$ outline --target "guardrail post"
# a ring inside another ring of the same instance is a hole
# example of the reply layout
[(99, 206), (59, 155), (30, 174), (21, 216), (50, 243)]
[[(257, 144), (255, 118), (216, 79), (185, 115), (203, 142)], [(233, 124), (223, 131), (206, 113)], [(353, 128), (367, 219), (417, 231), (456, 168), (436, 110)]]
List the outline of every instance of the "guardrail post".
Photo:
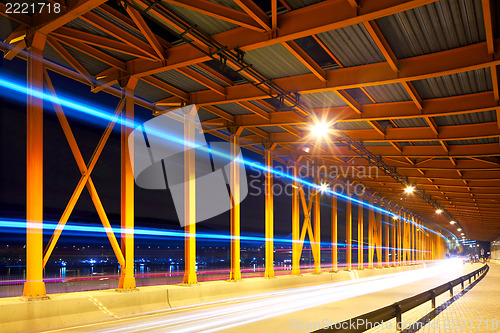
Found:
[(460, 281), (461, 279), (461, 289), (464, 290), (464, 280), (461, 276)]
[(396, 319), (396, 330), (398, 331), (402, 331), (403, 324), (402, 323), (402, 314), (400, 305), (397, 303), (394, 304), (395, 309)]
[(470, 274), (468, 279), (469, 281), (469, 286), (471, 283), (471, 275)]
[(431, 305), (432, 309), (435, 309), (436, 308), (436, 304), (435, 291), (433, 290), (430, 291), (431, 295)]
[(450, 293), (450, 297), (453, 298), (454, 294), (453, 296), (453, 284), (451, 281), (449, 284), (450, 288), (449, 289)]

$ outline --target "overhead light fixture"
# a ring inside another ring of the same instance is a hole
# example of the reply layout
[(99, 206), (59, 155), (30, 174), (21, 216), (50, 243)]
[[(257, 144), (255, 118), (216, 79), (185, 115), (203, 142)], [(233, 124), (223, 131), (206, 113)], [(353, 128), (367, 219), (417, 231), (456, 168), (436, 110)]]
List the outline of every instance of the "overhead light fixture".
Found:
[(322, 137), (326, 137), (326, 136), (330, 131), (329, 125), (327, 122), (323, 121), (318, 121), (312, 126), (311, 130), (313, 135), (320, 138)]
[(436, 214), (441, 214), (443, 211), (441, 209), (437, 209), (436, 212)]
[(460, 231), (458, 232), (462, 231), (462, 228), (458, 228), (457, 231)]
[(460, 234), (463, 236), (466, 234), (462, 233)]
[(414, 186), (407, 186), (404, 191), (405, 191), (405, 193), (409, 194), (414, 192), (415, 188)]
[(303, 152), (309, 153), (310, 152), (310, 148), (309, 147), (305, 147), (303, 150), (305, 151)]
[(328, 184), (326, 183), (322, 183), (320, 186), (320, 192), (324, 193), (325, 192), (328, 190)]
[(393, 215), (392, 218), (394, 220), (398, 220), (399, 217), (397, 215)]
[(450, 225), (451, 223), (452, 225), (456, 223), (456, 221), (452, 221), (454, 220), (450, 221)]

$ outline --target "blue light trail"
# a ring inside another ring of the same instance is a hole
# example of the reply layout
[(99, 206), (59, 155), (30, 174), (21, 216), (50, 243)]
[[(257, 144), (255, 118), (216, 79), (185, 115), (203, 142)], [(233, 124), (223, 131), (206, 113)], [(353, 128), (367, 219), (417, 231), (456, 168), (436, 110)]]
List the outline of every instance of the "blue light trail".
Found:
[[(5, 90), (0, 90), (1, 94), (8, 98), (13, 98), (14, 94), (10, 94), (8, 90), (19, 93), (33, 96), (40, 99), (63, 106), (79, 113), (92, 116), (102, 120), (113, 121), (113, 112), (105, 111), (102, 107), (85, 104), (76, 101), (75, 98), (71, 98), (56, 96), (46, 93), (42, 90), (28, 89), (25, 84), (17, 83), (15, 79), (3, 72), (0, 79), (0, 87), (7, 89)], [(357, 204), (390, 216), (395, 216), (394, 212), (391, 212), (380, 207), (375, 206), (368, 203), (330, 189), (325, 189), (320, 185), (303, 179), (297, 178), (291, 175), (275, 169), (271, 169), (270, 172), (277, 176), (293, 181), (328, 194), (337, 196), (345, 200), (350, 200)], [(154, 131), (153, 129), (152, 134), (170, 141), (181, 144), (185, 144), (184, 138), (178, 138), (161, 131)], [(237, 162), (264, 172), (268, 171), (264, 165), (253, 161), (236, 159)], [(212, 153), (230, 160), (233, 158), (225, 153), (216, 151), (207, 147), (193, 146), (196, 149), (206, 150), (207, 152)], [(123, 119), (117, 123), (123, 124), (131, 129), (135, 129), (142, 125), (133, 121)], [(448, 239), (442, 234), (422, 225), (420, 227), (445, 239)], [(398, 216), (398, 218), (411, 224), (417, 225), (418, 224), (409, 219)]]

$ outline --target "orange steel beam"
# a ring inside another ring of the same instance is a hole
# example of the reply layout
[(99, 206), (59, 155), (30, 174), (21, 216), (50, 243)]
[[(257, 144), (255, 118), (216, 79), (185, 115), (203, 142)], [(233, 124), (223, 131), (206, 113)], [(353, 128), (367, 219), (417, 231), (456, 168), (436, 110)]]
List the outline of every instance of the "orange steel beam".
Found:
[[(379, 130), (373, 129), (347, 130), (337, 130), (345, 133), (355, 140), (362, 140), (365, 142), (379, 142), (402, 141), (436, 141), (436, 138), (432, 130), (428, 127), (412, 127), (410, 128), (391, 128), (385, 129), (385, 136), (381, 135)], [(485, 138), (495, 138), (500, 136), (500, 131), (497, 122), (483, 123), (462, 125), (444, 126), (439, 128), (439, 135), (438, 140), (448, 141), (455, 140), (461, 140)], [(279, 143), (305, 143), (310, 142), (309, 132), (302, 132), (302, 137), (298, 139), (295, 135), (288, 133), (270, 133), (271, 142)], [(254, 144), (262, 144), (262, 139), (249, 135), (243, 139)]]
[[(305, 94), (326, 91), (332, 91), (371, 86), (406, 82), (447, 75), (484, 68), (500, 64), (499, 47), (493, 56), (487, 53), (485, 42), (434, 53), (399, 60), (399, 73), (394, 73), (387, 63), (378, 63), (326, 71), (328, 81), (325, 83), (317, 80), (314, 74), (305, 74), (272, 80), (284, 89)], [(256, 99), (268, 98), (265, 94), (249, 84), (244, 84), (227, 90), (227, 98), (223, 99), (206, 91), (195, 92), (197, 103), (204, 104), (227, 103), (239, 98)], [(494, 44), (500, 44), (500, 39), (496, 39)]]
[[(196, 168), (195, 149), (191, 148), (195, 137), (195, 124), (194, 120), (197, 113), (197, 107), (191, 107), (185, 115), (184, 122), (184, 203), (185, 233), (185, 247), (184, 245), (185, 256), (184, 260), (185, 264), (185, 271), (183, 279), (183, 283), (189, 285), (197, 283), (196, 266), (196, 180)], [(233, 177), (231, 170), (231, 178)]]
[[(30, 93), (27, 96), (27, 142), (26, 205), (26, 280), (24, 284), (23, 295), (27, 300), (46, 297), (46, 291), (43, 279), (43, 161), (43, 101)], [(43, 90), (43, 51), (46, 41), (46, 35), (35, 33), (28, 48), (27, 81), (28, 92)]]
[(335, 61), (340, 68), (344, 68), (343, 64), (340, 61), (332, 52), (320, 38), (316, 35), (312, 35), (312, 36), (314, 39), (327, 54)]
[(277, 0), (271, 0), (271, 28), (274, 32), (278, 27), (278, 19)]
[(274, 226), (274, 214), (273, 191), (273, 175), (271, 171), (273, 167), (273, 158), (271, 149), (266, 149), (264, 154), (265, 158), (265, 165), (266, 169), (265, 174), (265, 239), (266, 237), (265, 246), (265, 277), (274, 277), (274, 247), (273, 240), (274, 234), (273, 230)]
[(482, 0), (482, 5), (484, 22), (485, 26), (486, 37), (486, 41), (488, 52), (488, 53), (493, 54), (495, 49), (494, 42), (494, 37), (492, 19), (491, 5), (491, 1), (489, 0)]
[[(280, 23), (279, 38), (271, 38), (264, 34), (244, 28), (238, 28), (211, 36), (230, 50), (237, 46), (244, 51), (251, 50), (325, 32), (379, 18), (421, 6), (437, 0), (394, 0), (389, 2), (377, 0), (368, 0), (360, 7), (358, 15), (353, 15), (352, 9), (349, 4), (341, 1), (329, 0), (279, 15), (278, 19)], [(172, 69), (209, 60), (207, 56), (199, 52), (193, 51), (191, 45), (183, 48), (175, 47), (169, 51), (169, 62), (168, 66), (147, 64), (141, 61), (136, 74), (145, 75), (157, 73), (165, 70)], [(168, 21), (154, 8), (149, 11), (164, 21)], [(147, 9), (147, 6), (139, 0), (135, 3)], [(186, 49), (190, 50), (186, 54)]]
[[(47, 90), (52, 96), (55, 99), (52, 104), (69, 145), (81, 174), (85, 174), (87, 171), (87, 167), (67, 119), (61, 106), (57, 101), (57, 96), (54, 88), (47, 71), (45, 70), (44, 74), (45, 80), (45, 86)], [(86, 185), (97, 212), (104, 227), (110, 243), (119, 263), (122, 268), (125, 266), (125, 258), (124, 258), (117, 240), (112, 230), (110, 223), (91, 177), (90, 176), (86, 184)], [(44, 260), (43, 265), (45, 266), (48, 261)]]
[(375, 21), (366, 21), (362, 24), (368, 32), (371, 37), (394, 72), (399, 72), (398, 65), (398, 60), (389, 45)]
[(90, 12), (78, 18), (95, 27), (103, 31), (133, 48), (158, 61), (162, 60), (162, 57), (158, 56), (153, 48), (147, 43), (130, 33), (118, 27), (112, 23), (101, 17), (96, 14)]
[(296, 42), (292, 41), (287, 42), (282, 44), (289, 52), (293, 54), (295, 58), (296, 58), (305, 66), (321, 81), (325, 82), (327, 81), (326, 76), (326, 72), (306, 53)]
[(331, 240), (332, 246), (331, 244), (332, 258), (332, 272), (338, 272), (338, 252), (337, 248), (338, 238), (338, 219), (337, 200), (337, 196), (332, 194), (331, 199)]
[(346, 270), (351, 270), (352, 268), (352, 204), (350, 196), (346, 201)]
[(51, 238), (46, 248), (43, 259), (43, 262), (47, 262), (63, 230), (65, 225), (69, 218), (76, 204), (78, 199), (92, 172), (108, 139), (115, 124), (118, 119), (123, 108), (126, 99), (122, 98), (117, 107), (114, 114), (101, 137), (99, 142), (94, 152), (87, 165), (87, 172), (82, 175), (60, 219), (58, 225)]
[[(59, 39), (80, 42), (90, 45), (95, 46), (117, 52), (136, 57), (150, 60), (152, 59), (150, 55), (136, 48), (119, 41), (114, 40), (109, 38), (96, 35), (74, 29), (65, 27), (61, 27), (56, 31), (51, 34), (51, 35)], [(69, 43), (71, 46), (72, 42)]]
[(62, 43), (91, 57), (98, 59), (104, 63), (108, 65), (116, 68), (123, 71), (126, 71), (126, 66), (124, 62), (113, 57), (108, 54), (93, 47), (82, 42), (61, 36), (56, 36), (53, 34), (51, 34), (54, 38)]
[(121, 226), (122, 230), (121, 243), (122, 251), (125, 257), (125, 267), (122, 267), (118, 290), (132, 290), (136, 289), (136, 283), (134, 273), (134, 222), (135, 218), (134, 214), (134, 189), (135, 183), (133, 171), (134, 163), (134, 152), (133, 147), (129, 146), (129, 141), (133, 141), (133, 128), (128, 123), (134, 121), (134, 92), (138, 79), (132, 76), (122, 84), (125, 86), (122, 88), (125, 100), (125, 109), (122, 113), (121, 140)]
[(251, 16), (238, 10), (227, 7), (210, 1), (202, 0), (165, 0), (165, 2), (181, 7), (192, 10), (196, 12), (228, 22), (253, 30), (261, 32), (266, 30), (257, 24)]
[(155, 52), (158, 57), (162, 60), (165, 59), (163, 46), (161, 44), (158, 39), (151, 30), (146, 22), (142, 16), (138, 11), (131, 7), (127, 6), (126, 10), (129, 15), (135, 24), (139, 29), (148, 42)]
[[(363, 217), (363, 206), (362, 204), (358, 204), (358, 270), (362, 270), (364, 267), (363, 268), (364, 254), (364, 239), (363, 222), (364, 224)], [(360, 201), (363, 198), (359, 198)]]
[(33, 18), (33, 25), (35, 25), (40, 33), (47, 35), (60, 27), (81, 16), (89, 12), (93, 9), (105, 3), (108, 0), (90, 0), (86, 1), (80, 1), (76, 2), (74, 6), (68, 9), (64, 14), (60, 15), (56, 15), (53, 17), (49, 17), (49, 19), (45, 20), (45, 16), (41, 14), (35, 15)]
[(67, 62), (90, 84), (92, 83), (91, 79), (92, 77), (86, 69), (55, 39), (49, 36), (47, 40), (48, 44)]
[(242, 9), (256, 22), (263, 28), (267, 31), (271, 31), (271, 21), (268, 15), (257, 5), (251, 0), (233, 0)]
[(230, 138), (231, 153), (230, 178), (232, 192), (231, 197), (232, 204), (230, 213), (231, 217), (230, 223), (231, 243), (231, 262), (230, 281), (236, 281), (241, 280), (240, 259), (240, 184), (240, 163), (238, 160), (239, 149), (238, 142), (238, 133), (233, 133)]

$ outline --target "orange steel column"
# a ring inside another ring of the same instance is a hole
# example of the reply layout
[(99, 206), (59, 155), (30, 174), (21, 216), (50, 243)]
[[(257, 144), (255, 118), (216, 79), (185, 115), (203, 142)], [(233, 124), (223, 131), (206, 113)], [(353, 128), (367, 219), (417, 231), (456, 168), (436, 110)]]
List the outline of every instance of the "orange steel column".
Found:
[(46, 36), (37, 32), (27, 40), (28, 47), (27, 68), (27, 87), (28, 91), (27, 102), (27, 163), (26, 194), (26, 218), (27, 222), (26, 233), (26, 281), (24, 285), (23, 296), (27, 300), (39, 298), (47, 298), (45, 285), (43, 279), (43, 100), (34, 96), (33, 93), (37, 91), (43, 91), (43, 62), (41, 61), (46, 40)]
[(398, 266), (401, 266), (402, 264), (402, 220), (404, 217), (404, 212), (400, 212), (400, 215), (397, 221), (397, 258), (398, 258), (397, 262)]
[(352, 269), (352, 207), (351, 198), (349, 195), (349, 197), (346, 201), (346, 270), (348, 270)]
[(230, 169), (231, 170), (230, 175), (232, 192), (231, 224), (230, 228), (231, 236), (231, 265), (230, 280), (233, 281), (241, 280), (240, 259), (240, 176), (240, 162), (238, 158), (239, 152), (238, 139), (238, 135), (231, 135), (230, 139), (231, 153), (231, 157), (232, 159)]
[[(314, 259), (314, 268), (313, 272), (317, 274), (321, 273), (321, 227), (320, 223), (321, 219), (320, 210), (320, 191), (317, 189), (315, 189), (314, 200), (314, 237), (315, 247), (311, 247), (311, 251), (316, 251), (316, 255)], [(317, 177), (316, 184), (319, 184), (319, 177)]]
[[(384, 224), (385, 250), (385, 262), (384, 266), (387, 267), (391, 266), (390, 265), (389, 261), (390, 243), (389, 223), (389, 220), (384, 223)], [(387, 218), (390, 219), (390, 217)]]
[(197, 112), (196, 108), (192, 107), (189, 113), (185, 114), (184, 123), (184, 203), (185, 233), (185, 271), (183, 279), (183, 284), (193, 284), (197, 283), (196, 268), (196, 193), (195, 150), (193, 147), (195, 135), (195, 124), (194, 120)]
[(416, 245), (415, 238), (415, 234), (416, 230), (415, 225), (415, 219), (413, 216), (412, 220), (411, 231), (411, 259), (413, 264), (415, 260), (415, 253), (416, 255), (415, 249), (416, 251), (415, 243)]
[(406, 265), (407, 255), (407, 222), (406, 220), (408, 216), (405, 211), (404, 215), (403, 213), (402, 230), (402, 265)]
[(396, 266), (396, 224), (399, 219), (392, 219), (391, 230), (391, 237), (390, 235), (391, 241), (390, 240), (391, 247), (391, 266)]
[[(369, 216), (368, 237), (368, 268), (371, 269), (373, 268), (373, 255), (374, 253), (373, 242), (374, 234), (373, 236), (374, 219), (375, 219), (373, 207), (369, 211)], [(370, 205), (373, 206), (374, 202), (373, 201), (373, 197), (374, 196), (370, 197)]]
[(267, 149), (265, 151), (265, 222), (265, 239), (266, 237), (265, 246), (265, 277), (275, 277), (274, 268), (274, 248), (273, 239), (274, 235), (273, 228), (274, 221), (273, 192), (273, 174), (271, 171), (273, 167), (273, 159), (272, 155), (271, 150)]
[[(363, 268), (363, 251), (364, 243), (363, 245), (364, 240), (363, 227), (363, 205), (359, 203), (358, 208), (358, 270), (362, 270)], [(364, 199), (360, 198), (358, 199), (361, 201)]]
[(337, 196), (332, 194), (331, 201), (331, 239), (332, 245), (331, 249), (332, 253), (332, 272), (338, 272), (338, 250), (337, 246), (338, 238), (338, 227), (337, 223), (338, 221), (337, 200)]
[(121, 267), (121, 275), (118, 290), (136, 290), (136, 283), (134, 275), (134, 185), (133, 164), (134, 154), (133, 147), (129, 147), (129, 136), (135, 127), (131, 124), (134, 120), (134, 89), (138, 81), (136, 77), (130, 77), (122, 90), (125, 95), (125, 111), (122, 115), (121, 138), (121, 225), (122, 229), (121, 246), (125, 261), (125, 267)]
[(299, 189), (298, 184), (299, 174), (297, 164), (296, 162), (293, 162), (293, 181), (292, 186), (293, 190), (292, 195), (292, 271), (291, 275), (300, 275), (300, 267), (301, 247), (299, 241), (300, 241), (299, 226)]
[[(377, 255), (377, 268), (382, 268), (382, 219), (382, 215), (380, 211), (376, 213), (376, 218), (375, 222), (377, 225), (377, 236), (376, 234), (377, 240), (377, 249), (376, 247)], [(382, 208), (382, 204), (380, 204), (381, 209)]]

